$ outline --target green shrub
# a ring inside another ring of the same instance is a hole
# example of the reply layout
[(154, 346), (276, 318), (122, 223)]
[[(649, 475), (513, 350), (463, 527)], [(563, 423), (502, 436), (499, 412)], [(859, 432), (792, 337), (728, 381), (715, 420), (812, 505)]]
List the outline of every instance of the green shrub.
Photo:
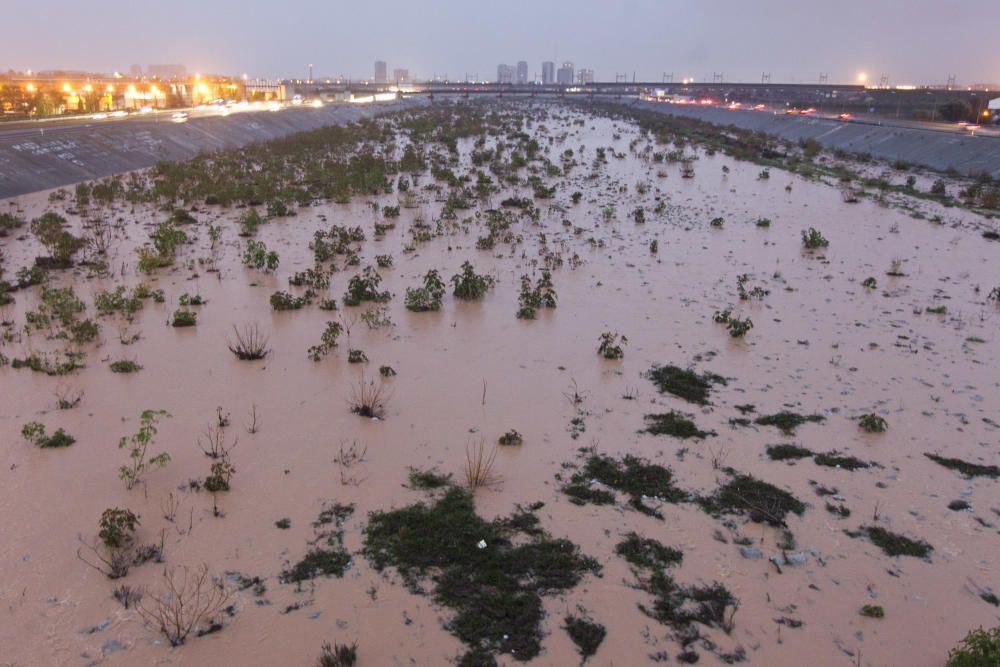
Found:
[(969, 632), (954, 649), (949, 652), (947, 667), (994, 667), (1000, 664), (1000, 626), (988, 631), (981, 628)]
[(414, 288), (407, 288), (405, 296), (405, 305), (407, 309), (416, 312), (435, 311), (440, 309), (446, 286), (435, 269), (430, 269), (424, 278), (422, 287)]
[(473, 300), (482, 298), (489, 289), (495, 284), (495, 280), (492, 276), (476, 274), (473, 266), (469, 261), (465, 261), (462, 265), (462, 272), (453, 276), (451, 280), (454, 286), (454, 290), (453, 294), (457, 298), (468, 300)]
[(805, 248), (811, 250), (829, 246), (829, 241), (824, 237), (820, 231), (812, 227), (807, 230), (802, 230), (802, 243)]

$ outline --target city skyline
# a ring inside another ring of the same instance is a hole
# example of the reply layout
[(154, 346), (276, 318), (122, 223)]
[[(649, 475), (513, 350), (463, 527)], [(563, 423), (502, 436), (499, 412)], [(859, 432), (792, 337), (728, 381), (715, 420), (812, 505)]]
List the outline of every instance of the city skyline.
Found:
[[(575, 61), (595, 70), (598, 80), (614, 80), (616, 75), (648, 81), (661, 80), (665, 74), (704, 82), (720, 74), (727, 81), (754, 81), (769, 73), (772, 81), (814, 83), (824, 74), (829, 82), (851, 82), (863, 73), (876, 83), (886, 76), (889, 84), (942, 84), (954, 75), (960, 84), (1000, 82), (1000, 61), (991, 52), (991, 27), (1000, 17), (1000, 9), (990, 4), (975, 12), (957, 12), (923, 0), (910, 3), (902, 14), (895, 3), (846, 0), (834, 6), (767, 0), (748, 6), (733, 6), (720, 0), (664, 2), (637, 0), (614, 5), (585, 3), (569, 13), (561, 3), (539, 6), (514, 0), (510, 11), (494, 16), (485, 11), (452, 19), (443, 0), (415, 7), (395, 0), (354, 9), (351, 22), (342, 22), (339, 9), (309, 0), (276, 5), (259, 0), (240, 3), (225, 0), (207, 5), (186, 0), (152, 8), (138, 7), (120, 0), (108, 0), (100, 15), (84, 7), (59, 0), (44, 6), (22, 0), (11, 0), (8, 10), (25, 29), (9, 34), (1, 69), (29, 70), (69, 69), (126, 73), (132, 63), (179, 63), (194, 72), (306, 79), (310, 62), (317, 77), (372, 78), (374, 60), (388, 62), (388, 72), (405, 67), (412, 79), (493, 80), (497, 63), (526, 61), (528, 81), (543, 78), (542, 62)], [(117, 30), (114, 39), (98, 40), (81, 50), (77, 35)], [(355, 27), (369, 19), (385, 25), (374, 38)], [(155, 32), (130, 27), (157, 24)], [(517, 19), (527, 12), (534, 18), (526, 23)], [(36, 39), (43, 25), (48, 39)], [(814, 38), (821, 25), (824, 40)]]

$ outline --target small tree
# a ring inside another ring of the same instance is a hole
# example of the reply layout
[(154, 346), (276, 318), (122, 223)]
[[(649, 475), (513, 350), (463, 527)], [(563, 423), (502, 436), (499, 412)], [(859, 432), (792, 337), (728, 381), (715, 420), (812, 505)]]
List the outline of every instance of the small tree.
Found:
[(134, 435), (121, 437), (119, 443), (119, 449), (129, 448), (129, 461), (119, 468), (119, 477), (125, 481), (127, 489), (132, 489), (145, 473), (153, 469), (165, 466), (170, 460), (170, 455), (163, 451), (154, 455), (147, 460), (147, 450), (154, 440), (160, 418), (170, 416), (165, 410), (144, 410), (140, 418), (140, 427)]
[(68, 266), (72, 264), (73, 255), (83, 247), (84, 240), (73, 235), (64, 229), (67, 220), (60, 215), (50, 211), (37, 218), (33, 219), (30, 225), (30, 231), (47, 250), (53, 262), (61, 266)]

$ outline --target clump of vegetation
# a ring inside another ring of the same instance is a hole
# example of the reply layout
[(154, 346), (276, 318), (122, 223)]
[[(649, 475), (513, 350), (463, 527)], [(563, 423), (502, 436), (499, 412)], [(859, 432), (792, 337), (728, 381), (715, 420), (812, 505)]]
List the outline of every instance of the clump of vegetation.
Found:
[(239, 360), (259, 360), (264, 358), (271, 352), (268, 346), (269, 336), (255, 321), (254, 323), (246, 324), (240, 329), (233, 325), (235, 340), (228, 343), (228, 348)]
[(644, 375), (655, 384), (661, 393), (668, 393), (692, 403), (703, 405), (707, 404), (709, 393), (713, 384), (726, 384), (726, 379), (719, 375), (711, 373), (698, 374), (693, 369), (684, 369), (671, 365), (661, 365), (652, 368)]
[(523, 436), (516, 430), (512, 429), (500, 436), (497, 444), (508, 446), (520, 445), (523, 444)]
[(308, 303), (307, 297), (296, 297), (284, 291), (277, 291), (271, 295), (270, 302), (272, 309), (276, 311), (295, 310), (300, 309)]
[(624, 358), (624, 348), (628, 342), (627, 336), (620, 335), (616, 332), (604, 332), (599, 339), (598, 353), (606, 359), (613, 360)]
[(348, 645), (336, 643), (333, 645), (327, 642), (321, 646), (321, 654), (317, 661), (317, 667), (354, 667), (357, 662), (357, 643)]
[(48, 435), (44, 425), (39, 422), (30, 422), (25, 424), (21, 431), (22, 437), (29, 442), (40, 448), (58, 448), (67, 447), (75, 443), (75, 438), (65, 432), (62, 428), (58, 428), (52, 435)]
[(278, 577), (284, 583), (298, 583), (314, 579), (321, 576), (331, 576), (342, 577), (351, 563), (351, 555), (344, 547), (344, 536), (343, 525), (354, 512), (354, 505), (333, 504), (324, 507), (313, 525), (315, 536), (311, 543), (311, 548), (301, 560), (285, 569)]
[(367, 363), (369, 360), (367, 356), (363, 350), (357, 349), (348, 349), (348, 362), (353, 364), (358, 363)]
[(362, 372), (359, 384), (352, 389), (352, 397), (350, 401), (351, 412), (360, 416), (371, 418), (381, 418), (384, 414), (384, 406), (391, 394), (380, 380), (377, 384), (373, 379), (366, 383), (364, 373)]
[(454, 286), (453, 294), (457, 298), (468, 300), (476, 300), (482, 298), (491, 287), (495, 284), (495, 280), (492, 276), (476, 274), (473, 266), (469, 261), (465, 261), (462, 265), (462, 272), (453, 276), (451, 280)]
[(96, 294), (94, 298), (95, 307), (99, 315), (109, 315), (117, 313), (130, 320), (143, 306), (142, 300), (134, 291), (129, 293), (124, 286), (120, 285), (113, 291), (102, 291)]
[(933, 546), (922, 540), (915, 540), (888, 530), (879, 526), (862, 526), (858, 534), (865, 534), (871, 542), (882, 549), (884, 553), (890, 556), (898, 556), (902, 555), (920, 558), (927, 558), (933, 550)]
[(276, 270), (279, 264), (279, 257), (277, 252), (272, 250), (270, 252), (262, 241), (249, 240), (246, 245), (242, 261), (246, 265), (261, 270), (272, 272)]
[(206, 491), (213, 493), (230, 490), (230, 484), (231, 478), (236, 471), (230, 462), (228, 456), (224, 456), (219, 460), (213, 461), (210, 465), (210, 473), (206, 478), (203, 485)]
[(585, 615), (577, 616), (570, 614), (565, 617), (563, 626), (574, 643), (584, 661), (593, 656), (605, 638), (607, 632), (605, 626), (595, 622)]
[(862, 286), (868, 289), (875, 289), (877, 286), (877, 281), (873, 276), (869, 276), (862, 282)]
[(665, 546), (656, 540), (643, 537), (633, 531), (625, 535), (625, 539), (617, 544), (615, 550), (616, 554), (622, 557), (634, 566), (649, 569), (663, 569), (681, 564), (684, 554), (677, 548)]
[(753, 328), (753, 321), (748, 317), (744, 318), (730, 317), (726, 323), (729, 334), (734, 338), (741, 338)]
[(196, 326), (197, 322), (197, 313), (187, 308), (181, 308), (174, 312), (171, 324), (175, 328)]
[(397, 375), (397, 373), (393, 367), (386, 365), (382, 365), (379, 369), (379, 375), (382, 377), (392, 377)]
[(140, 427), (134, 435), (121, 437), (119, 441), (119, 449), (129, 449), (129, 460), (119, 468), (119, 478), (125, 481), (126, 488), (130, 490), (136, 485), (147, 472), (166, 465), (170, 460), (170, 455), (163, 451), (147, 458), (148, 447), (153, 443), (158, 430), (157, 425), (161, 418), (170, 416), (165, 410), (146, 410), (141, 413), (140, 420)]
[(861, 608), (860, 613), (863, 616), (871, 618), (884, 618), (885, 614), (883, 606), (866, 604)]
[(434, 469), (423, 471), (415, 469), (411, 469), (408, 477), (409, 483), (412, 488), (429, 490), (447, 487), (452, 484), (452, 477), (451, 473), (441, 474)]
[(49, 253), (47, 264), (55, 268), (66, 268), (72, 265), (73, 256), (85, 245), (84, 239), (77, 237), (65, 230), (67, 220), (60, 215), (50, 211), (31, 221), (30, 226), (30, 231)]
[(777, 527), (787, 527), (785, 520), (789, 513), (802, 515), (807, 507), (790, 493), (771, 484), (745, 474), (738, 474), (720, 488), (712, 495), (698, 500), (706, 510), (713, 513), (744, 513), (755, 523), (765, 523)]
[(808, 422), (818, 423), (824, 421), (825, 417), (817, 414), (809, 415), (802, 415), (787, 411), (784, 411), (770, 415), (762, 416), (756, 419), (754, 423), (766, 426), (776, 426), (780, 431), (786, 435), (792, 435), (799, 426)]
[(814, 462), (818, 465), (844, 469), (852, 471), (871, 467), (871, 464), (855, 457), (842, 455), (835, 451), (832, 452), (822, 453), (815, 455)]
[(964, 637), (956, 647), (949, 652), (947, 667), (991, 667), (1000, 663), (1000, 626), (988, 631), (981, 628), (971, 631)]
[(414, 288), (407, 288), (405, 295), (405, 305), (407, 309), (415, 312), (436, 311), (440, 309), (446, 286), (435, 269), (430, 269), (424, 278), (422, 287)]
[[(649, 578), (640, 581), (639, 588), (654, 596), (652, 608), (639, 604), (641, 611), (652, 618), (675, 629), (685, 644), (699, 635), (696, 631), (692, 632), (692, 624), (697, 623), (710, 627), (718, 627), (728, 634), (734, 628), (734, 617), (740, 602), (719, 581), (709, 585), (684, 586), (679, 584), (663, 570), (655, 570)], [(697, 662), (696, 654), (685, 659), (684, 662)], [(688, 650), (686, 654), (694, 653)]]
[(125, 360), (116, 360), (109, 365), (111, 371), (115, 373), (122, 373), (126, 374), (140, 371), (143, 367), (133, 360), (123, 359)]
[(541, 652), (543, 610), (541, 596), (573, 588), (588, 572), (600, 573), (600, 565), (567, 540), (550, 538), (532, 522), (499, 519), (489, 522), (476, 515), (471, 493), (452, 486), (432, 505), (419, 503), (395, 510), (371, 513), (363, 552), (378, 572), (393, 566), (410, 589), (420, 593), (422, 581), (432, 581), (434, 601), (455, 611), (446, 628), (470, 648), (464, 664), (488, 664), (493, 655), (507, 653), (519, 660), (531, 660)]
[(373, 267), (367, 266), (361, 273), (354, 276), (350, 279), (343, 300), (346, 306), (356, 306), (366, 301), (379, 302), (387, 302), (392, 297), (388, 291), (378, 291), (382, 278)]
[(806, 249), (811, 250), (828, 247), (830, 242), (824, 237), (820, 231), (812, 227), (807, 230), (802, 230), (802, 244)]
[(647, 425), (644, 432), (656, 435), (667, 435), (681, 439), (696, 438), (703, 439), (711, 435), (715, 435), (714, 431), (703, 431), (698, 428), (693, 421), (677, 411), (672, 411), (665, 413), (644, 415)]
[[(669, 468), (629, 455), (620, 460), (591, 451), (587, 455), (582, 467), (573, 474), (562, 490), (574, 504), (614, 504), (616, 497), (609, 489), (629, 495), (629, 506), (647, 515), (662, 518), (660, 512), (646, 504), (647, 499), (654, 504), (661, 502), (678, 503), (687, 499), (688, 494), (675, 486), (672, 472)], [(594, 488), (595, 481), (606, 488)]]
[(309, 347), (308, 354), (313, 361), (319, 361), (337, 346), (337, 341), (343, 330), (342, 326), (339, 322), (329, 321), (320, 337), (320, 344)]
[(549, 271), (544, 271), (533, 288), (529, 276), (523, 275), (521, 279), (521, 291), (519, 297), (519, 309), (516, 316), (520, 319), (535, 319), (537, 308), (557, 308), (557, 295), (554, 288)]
[(808, 449), (792, 443), (786, 443), (782, 444), (768, 445), (766, 449), (768, 457), (773, 460), (794, 460), (813, 456), (813, 452)]
[(993, 465), (984, 465), (972, 463), (955, 458), (943, 457), (935, 454), (925, 453), (924, 455), (929, 459), (943, 466), (956, 471), (967, 477), (973, 477), (982, 476), (994, 478), (1000, 477), (1000, 467)]

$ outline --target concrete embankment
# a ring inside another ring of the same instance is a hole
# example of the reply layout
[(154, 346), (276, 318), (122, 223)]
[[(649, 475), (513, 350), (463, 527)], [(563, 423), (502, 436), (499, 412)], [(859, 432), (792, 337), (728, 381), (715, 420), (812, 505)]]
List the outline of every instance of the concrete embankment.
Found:
[(949, 129), (896, 125), (887, 122), (881, 125), (858, 122), (845, 122), (834, 119), (811, 116), (794, 116), (761, 111), (739, 110), (693, 105), (679, 105), (637, 101), (634, 107), (674, 115), (694, 118), (720, 125), (731, 125), (746, 129), (765, 132), (788, 140), (814, 139), (827, 148), (869, 154), (890, 161), (900, 160), (942, 171), (954, 169), (963, 174), (977, 175), (985, 171), (995, 178), (1000, 178), (1000, 136), (974, 136)]
[(52, 124), (4, 129), (0, 125), (0, 199), (149, 167), (161, 160), (174, 160), (190, 158), (199, 152), (249, 144), (335, 124), (345, 124), (378, 114), (422, 104), (415, 99), (395, 102), (366, 105), (330, 104), (322, 108), (295, 107), (276, 112), (267, 111), (234, 113), (227, 116), (190, 117), (185, 123), (174, 123), (168, 118), (139, 118), (60, 125)]

